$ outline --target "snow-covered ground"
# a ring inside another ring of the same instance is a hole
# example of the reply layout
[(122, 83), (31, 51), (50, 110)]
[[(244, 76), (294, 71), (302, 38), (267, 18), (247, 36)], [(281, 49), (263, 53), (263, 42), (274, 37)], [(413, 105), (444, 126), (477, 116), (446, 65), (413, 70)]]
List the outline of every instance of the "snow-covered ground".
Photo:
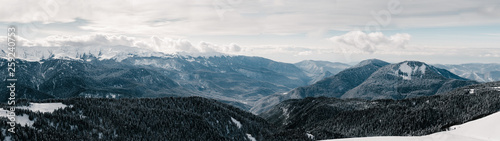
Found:
[[(24, 114), (20, 114), (22, 115), (15, 115), (15, 120), (16, 120), (15, 122), (19, 124), (24, 126), (25, 125), (32, 127), (31, 126), (33, 125), (34, 121), (30, 120), (29, 121), (29, 116)], [(7, 115), (10, 111), (2, 109), (0, 109), (0, 117), (8, 117)]]
[(32, 126), (34, 122), (35, 121), (30, 120), (28, 115), (24, 114), (20, 116), (18, 115), (16, 115), (16, 123), (17, 123), (23, 126), (28, 125), (26, 126), (32, 127)]
[(26, 109), (30, 110), (34, 112), (47, 112), (51, 113), (56, 110), (60, 108), (62, 109), (63, 108), (67, 107), (67, 105), (65, 105), (62, 103), (30, 103), (30, 106), (20, 106), (16, 108), (21, 109)]
[[(30, 103), (30, 106), (20, 106), (15, 108), (18, 109), (27, 109), (36, 112), (46, 112), (51, 113), (56, 110), (60, 108), (66, 108), (64, 107), (68, 106), (61, 103)], [(16, 115), (15, 118), (16, 119), (16, 123), (20, 124), (24, 126), (25, 125), (32, 126), (34, 122), (33, 120), (29, 120), (29, 116), (24, 114), (20, 114), (22, 115)], [(0, 117), (7, 117), (7, 115), (9, 111), (8, 110), (0, 109)]]
[(465, 123), (457, 126), (452, 126), (449, 131), (440, 132), (425, 136), (415, 136), (411, 137), (393, 136), (371, 137), (358, 138), (338, 139), (324, 140), (327, 141), (500, 141), (500, 112), (498, 112), (483, 118)]

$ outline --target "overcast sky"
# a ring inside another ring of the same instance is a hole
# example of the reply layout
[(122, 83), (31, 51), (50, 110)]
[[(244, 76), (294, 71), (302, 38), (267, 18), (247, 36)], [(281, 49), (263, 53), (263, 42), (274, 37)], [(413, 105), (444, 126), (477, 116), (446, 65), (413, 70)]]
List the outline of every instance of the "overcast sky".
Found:
[(392, 62), (398, 62), (406, 60), (415, 60), (436, 63), (454, 64), (475, 62), (488, 63), (500, 62), (500, 1), (496, 0), (308, 0), (166, 0), (161, 1), (137, 0), (82, 0), (74, 1), (52, 0), (48, 1), (26, 0), (11, 0), (2, 2), (0, 10), (0, 24), (5, 32), (8, 25), (18, 26), (20, 36), (24, 38), (27, 46), (41, 47), (54, 46), (92, 46), (121, 45), (137, 47), (166, 53), (181, 52), (206, 53), (220, 52), (227, 54), (260, 56), (279, 61), (292, 63), (304, 60), (322, 60), (338, 62), (356, 62), (364, 59), (377, 58)]

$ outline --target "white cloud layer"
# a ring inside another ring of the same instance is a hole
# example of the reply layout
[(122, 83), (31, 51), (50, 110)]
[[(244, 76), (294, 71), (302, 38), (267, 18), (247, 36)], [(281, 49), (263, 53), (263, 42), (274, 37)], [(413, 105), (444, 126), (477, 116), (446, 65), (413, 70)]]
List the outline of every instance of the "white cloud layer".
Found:
[[(195, 46), (189, 41), (185, 39), (181, 39), (163, 38), (156, 36), (152, 36), (149, 41), (140, 40), (134, 37), (130, 37), (122, 35), (112, 35), (96, 34), (94, 35), (68, 36), (62, 36), (58, 35), (50, 36), (40, 40), (29, 40), (22, 37), (18, 36), (18, 42), (19, 46), (28, 47), (89, 47), (112, 46), (116, 46), (133, 47), (166, 53), (175, 53), (204, 54), (214, 54), (218, 53), (231, 54), (236, 54), (244, 50), (239, 45), (232, 43), (225, 45), (219, 45), (207, 42), (201, 42)], [(1, 37), (0, 41), (5, 41), (5, 37)]]
[(192, 44), (189, 40), (183, 39), (162, 38), (155, 36), (154, 36), (150, 39), (155, 43), (148, 48), (152, 48), (155, 52), (156, 51), (167, 53), (171, 53), (182, 52), (193, 54), (203, 53), (204, 54), (217, 53), (221, 53), (232, 54), (240, 52), (242, 50), (241, 47), (234, 43), (231, 43), (227, 45), (219, 45), (207, 42), (202, 41), (197, 44), (196, 46)]
[(329, 40), (337, 44), (346, 45), (350, 47), (354, 47), (370, 53), (374, 53), (378, 50), (384, 50), (394, 48), (403, 48), (407, 45), (410, 40), (411, 36), (405, 33), (400, 33), (390, 36), (385, 36), (382, 32), (366, 33), (359, 31), (352, 31), (343, 35), (331, 37)]
[[(374, 22), (380, 24), (382, 29), (389, 29), (425, 27), (460, 26), (500, 24), (500, 1), (496, 0), (473, 1), (467, 0), (437, 0), (432, 2), (412, 0), (369, 1), (363, 0), (317, 0), (311, 1), (289, 0), (278, 0), (270, 1), (264, 0), (254, 1), (232, 0), (171, 0), (167, 2), (158, 0), (109, 0), (105, 1), (97, 0), (74, 1), (54, 0), (41, 1), (33, 0), (13, 0), (4, 1), (0, 7), (0, 22), (9, 23), (20, 23), (41, 22), (34, 27), (46, 30), (59, 30), (46, 28), (45, 25), (54, 25), (75, 22), (75, 18), (86, 22), (81, 25), (73, 25), (73, 30), (77, 29), (95, 33), (138, 35), (186, 36), (197, 35), (247, 35), (274, 34), (278, 35), (304, 33), (313, 35), (327, 30), (348, 31), (359, 29), (363, 29), (366, 25)], [(398, 11), (390, 14), (390, 20), (381, 22), (376, 19), (385, 19), (385, 17), (372, 13), (383, 13), (391, 10), (391, 2), (396, 2)], [(65, 29), (72, 33), (72, 29)]]
[[(472, 63), (476, 62), (491, 63), (496, 63), (500, 55), (500, 50), (492, 48), (473, 48), (450, 46), (426, 46), (409, 44), (410, 36), (406, 34), (396, 34), (389, 36), (384, 35), (380, 33), (365, 33), (357, 31), (353, 31), (342, 35), (329, 38), (331, 42), (331, 46), (326, 48), (304, 47), (289, 45), (281, 45), (241, 46), (234, 43), (219, 45), (203, 41), (195, 44), (186, 39), (177, 39), (154, 36), (144, 39), (140, 39), (122, 35), (106, 35), (100, 34), (92, 35), (70, 36), (51, 36), (38, 40), (29, 40), (19, 37), (18, 42), (20, 47), (18, 51), (19, 57), (34, 60), (41, 57), (48, 57), (52, 53), (57, 56), (64, 56), (64, 52), (84, 52), (89, 51), (95, 54), (102, 51), (103, 47), (110, 50), (105, 50), (109, 54), (119, 54), (125, 51), (142, 54), (156, 53), (151, 51), (167, 53), (178, 53), (196, 56), (201, 55), (218, 55), (222, 54), (255, 56), (260, 56), (278, 61), (294, 63), (304, 60), (324, 60), (338, 62), (354, 62), (363, 60), (369, 58), (377, 58), (392, 62), (399, 62), (405, 60), (415, 60), (424, 61), (430, 63)], [(6, 42), (6, 36), (0, 36), (0, 42)], [(360, 47), (369, 47), (367, 48), (358, 48), (356, 42), (359, 42)], [(35, 56), (35, 58), (27, 58), (29, 56)], [(6, 48), (4, 43), (0, 45)]]
[[(340, 60), (347, 58), (354, 60), (366, 57), (375, 58), (392, 57), (396, 55), (435, 55), (449, 54), (458, 56), (491, 57), (498, 57), (498, 35), (497, 28), (500, 23), (500, 1), (496, 0), (473, 1), (469, 0), (437, 0), (433, 1), (401, 0), (372, 1), (368, 0), (314, 0), (310, 1), (292, 0), (259, 0), (255, 1), (233, 0), (171, 0), (167, 1), (155, 0), (81, 0), (75, 1), (53, 0), (5, 0), (0, 7), (0, 28), (13, 24), (19, 27), (19, 34), (30, 40), (21, 39), (25, 46), (127, 46), (147, 49), (167, 53), (179, 52), (198, 53), (219, 53), (261, 56), (287, 62), (293, 62), (305, 59)], [(372, 25), (372, 28), (380, 28), (381, 32), (360, 32), (355, 30), (366, 29), (365, 25)], [(382, 35), (399, 30), (412, 35), (404, 34)], [(443, 50), (443, 46), (451, 46), (456, 48)], [(456, 27), (451, 29), (440, 29), (440, 28)], [(475, 49), (456, 49), (466, 47)], [(477, 28), (466, 28), (471, 25)], [(393, 5), (399, 10), (394, 11)], [(445, 34), (441, 35), (442, 30)]]

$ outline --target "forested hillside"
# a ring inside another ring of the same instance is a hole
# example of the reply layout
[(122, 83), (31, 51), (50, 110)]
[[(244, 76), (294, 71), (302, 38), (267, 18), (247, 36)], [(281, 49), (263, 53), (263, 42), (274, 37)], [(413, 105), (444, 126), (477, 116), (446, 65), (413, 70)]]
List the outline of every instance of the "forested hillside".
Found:
[[(287, 100), (279, 104), (272, 109), (260, 115), (269, 121), (270, 123), (279, 127), (283, 130), (302, 130), (315, 136), (315, 139), (328, 139), (352, 137), (383, 136), (395, 136), (424, 135), (445, 130), (450, 126), (459, 124), (500, 111), (500, 82), (493, 82), (482, 84), (474, 85), (463, 87), (442, 95), (429, 96), (423, 97), (399, 100), (389, 100), (391, 99), (377, 100), (347, 99), (330, 98), (324, 97)], [(474, 89), (474, 93), (471, 93), (471, 89)]]
[[(60, 100), (42, 101), (45, 102), (61, 102), (68, 106), (63, 109), (57, 110), (52, 113), (37, 113), (26, 110), (16, 109), (16, 115), (29, 115), (29, 119), (34, 121), (32, 126), (16, 125), (17, 134), (11, 134), (5, 131), (0, 138), (4, 140), (6, 136), (14, 140), (130, 140), (197, 140), (230, 141), (235, 140), (240, 141), (263, 140), (290, 140), (292, 139), (307, 140), (306, 134), (296, 136), (292, 138), (286, 134), (274, 134), (274, 128), (269, 125), (265, 120), (250, 113), (241, 110), (232, 106), (212, 100), (198, 97), (178, 98), (169, 97), (168, 98), (117, 99), (91, 98), (73, 98), (65, 100)], [(1, 118), (0, 127), (4, 130), (8, 127), (6, 118)]]

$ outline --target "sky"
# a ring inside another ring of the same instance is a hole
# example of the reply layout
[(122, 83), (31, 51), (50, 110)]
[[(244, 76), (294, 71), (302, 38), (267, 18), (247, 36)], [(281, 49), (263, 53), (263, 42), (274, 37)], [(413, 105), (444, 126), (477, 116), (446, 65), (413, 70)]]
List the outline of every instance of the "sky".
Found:
[(500, 1), (496, 0), (313, 0), (306, 1), (300, 0), (131, 0), (76, 0), (72, 1), (54, 0), (39, 1), (35, 0), (2, 1), (0, 12), (0, 26), (3, 30), (12, 25), (16, 26), (23, 46), (30, 47), (41, 47), (128, 46), (167, 53), (183, 52), (196, 54), (205, 53), (220, 53), (234, 55), (259, 56), (282, 62), (293, 63), (305, 60), (322, 60), (336, 62), (352, 63), (367, 59), (376, 58), (391, 62), (399, 62), (407, 60), (416, 60), (434, 64), (497, 63), (500, 59)]

